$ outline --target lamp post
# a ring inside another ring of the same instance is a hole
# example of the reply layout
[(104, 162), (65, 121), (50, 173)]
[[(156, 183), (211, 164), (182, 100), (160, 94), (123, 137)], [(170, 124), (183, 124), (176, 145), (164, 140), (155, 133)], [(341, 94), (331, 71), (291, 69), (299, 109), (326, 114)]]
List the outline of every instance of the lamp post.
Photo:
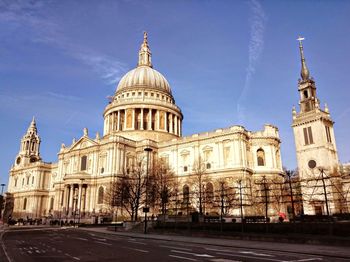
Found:
[(146, 175), (146, 190), (145, 203), (145, 207), (143, 208), (144, 214), (145, 212), (144, 223), (144, 234), (147, 234), (147, 213), (149, 212), (148, 201), (148, 181), (149, 163), (149, 153), (153, 151), (152, 148), (148, 147), (147, 146), (144, 150), (147, 154), (147, 158)]
[(3, 204), (4, 200), (3, 202), (4, 199), (3, 194), (3, 190), (5, 186), (5, 184), (1, 184), (2, 189), (1, 190), (0, 201), (1, 199), (0, 204), (0, 220), (2, 217), (2, 210)]
[(5, 186), (5, 184), (1, 184), (2, 190), (1, 191), (1, 195), (3, 195), (3, 191)]

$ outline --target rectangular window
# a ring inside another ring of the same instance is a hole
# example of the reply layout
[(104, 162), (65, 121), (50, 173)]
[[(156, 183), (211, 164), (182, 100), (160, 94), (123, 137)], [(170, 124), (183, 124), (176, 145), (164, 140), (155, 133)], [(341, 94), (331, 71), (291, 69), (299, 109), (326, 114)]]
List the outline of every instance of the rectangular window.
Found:
[(308, 128), (303, 128), (303, 132), (305, 145), (313, 144), (314, 143), (313, 138), (312, 131), (311, 127), (306, 127)]
[(315, 143), (313, 141), (313, 139), (311, 127), (308, 127), (309, 141), (310, 145), (311, 144)]
[(305, 145), (308, 145), (309, 143), (307, 131), (307, 128), (303, 128), (303, 132), (304, 136)]
[(327, 141), (327, 142), (331, 143), (332, 141), (331, 137), (330, 130), (329, 126), (325, 126)]

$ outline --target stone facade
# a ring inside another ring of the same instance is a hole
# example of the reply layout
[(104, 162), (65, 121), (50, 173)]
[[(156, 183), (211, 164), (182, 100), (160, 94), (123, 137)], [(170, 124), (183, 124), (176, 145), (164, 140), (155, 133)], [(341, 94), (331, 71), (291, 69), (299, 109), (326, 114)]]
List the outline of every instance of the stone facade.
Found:
[[(280, 152), (280, 141), (277, 127), (266, 125), (262, 131), (255, 132), (247, 131), (243, 126), (234, 126), (209, 132), (182, 137), (182, 124), (183, 116), (172, 95), (170, 86), (165, 77), (152, 68), (151, 53), (146, 34), (139, 53), (139, 62), (137, 67), (126, 74), (119, 82), (116, 93), (104, 111), (104, 131), (102, 137), (98, 134), (92, 139), (85, 128), (82, 137), (68, 146), (62, 145), (58, 155), (58, 163), (43, 163), (39, 154), (40, 139), (37, 133), (34, 119), (27, 133), (22, 139), (21, 150), (10, 172), (9, 185), (8, 190), (14, 198), (13, 217), (29, 217), (36, 218), (45, 216), (71, 218), (76, 210), (80, 210), (83, 217), (88, 218), (110, 212), (102, 196), (106, 192), (110, 183), (116, 179), (130, 165), (143, 155), (145, 146), (153, 148), (152, 158), (161, 158), (166, 161), (182, 182), (180, 192), (188, 177), (193, 174), (193, 165), (199, 158), (203, 159), (206, 169), (206, 176), (211, 178), (214, 188), (219, 186), (217, 180), (223, 178), (235, 184), (240, 178), (247, 184), (263, 175), (274, 179), (283, 173)], [(34, 152), (24, 151), (27, 140), (34, 141)], [(33, 161), (16, 161), (23, 158)], [(232, 212), (238, 214), (238, 209)]]

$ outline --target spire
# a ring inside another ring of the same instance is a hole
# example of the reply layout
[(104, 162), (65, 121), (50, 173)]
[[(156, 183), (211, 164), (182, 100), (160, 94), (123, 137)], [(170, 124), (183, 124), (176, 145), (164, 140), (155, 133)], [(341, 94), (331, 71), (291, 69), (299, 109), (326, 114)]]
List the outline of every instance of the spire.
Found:
[(302, 63), (301, 74), (302, 80), (308, 80), (309, 78), (309, 71), (306, 65), (305, 59), (304, 55), (302, 42), (305, 38), (299, 36), (297, 40), (299, 41), (299, 46), (301, 58), (301, 65)]
[(141, 45), (139, 53), (139, 57), (138, 66), (147, 66), (152, 67), (151, 56), (151, 52), (149, 48), (147, 36), (147, 32), (144, 32), (144, 37), (143, 42)]
[(32, 119), (32, 120), (29, 127), (28, 126), (27, 134), (31, 134), (31, 133), (33, 134), (37, 134), (37, 130), (36, 123), (34, 115)]

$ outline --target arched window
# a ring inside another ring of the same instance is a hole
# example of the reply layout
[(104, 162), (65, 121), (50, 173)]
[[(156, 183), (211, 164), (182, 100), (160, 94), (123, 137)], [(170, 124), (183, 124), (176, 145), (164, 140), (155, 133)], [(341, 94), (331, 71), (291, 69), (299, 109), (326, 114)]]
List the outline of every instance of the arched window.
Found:
[(15, 185), (13, 186), (17, 187), (17, 184), (18, 178), (15, 178)]
[(32, 176), (32, 184), (34, 184), (34, 176)]
[(209, 181), (206, 185), (205, 194), (206, 192), (206, 199), (208, 203), (212, 203), (214, 199), (214, 193), (213, 184), (210, 182)]
[(27, 202), (27, 198), (24, 198), (23, 206), (23, 210), (26, 210)]
[(104, 188), (101, 186), (100, 185), (98, 192), (98, 204), (103, 204), (104, 192)]
[(188, 202), (189, 204), (189, 187), (188, 185), (184, 185), (183, 188), (183, 203), (187, 204)]
[(51, 197), (50, 202), (50, 208), (49, 209), (50, 211), (53, 210), (54, 204), (54, 199), (55, 198)]
[(265, 155), (264, 150), (260, 148), (260, 149), (257, 150), (257, 162), (258, 166), (265, 166)]
[(87, 156), (82, 156), (81, 159), (81, 171), (85, 171), (87, 168)]

